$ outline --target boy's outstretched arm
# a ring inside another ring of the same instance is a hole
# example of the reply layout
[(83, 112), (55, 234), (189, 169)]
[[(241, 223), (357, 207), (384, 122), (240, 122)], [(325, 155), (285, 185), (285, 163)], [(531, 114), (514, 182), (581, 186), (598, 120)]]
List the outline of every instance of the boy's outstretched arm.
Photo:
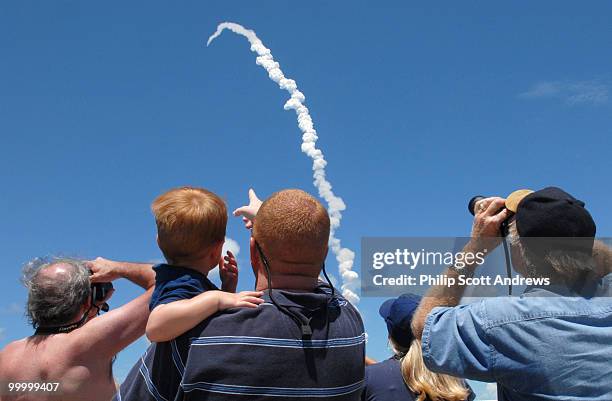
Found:
[(265, 301), (260, 298), (264, 292), (246, 291), (235, 294), (221, 291), (207, 291), (190, 299), (180, 300), (158, 306), (154, 308), (149, 317), (146, 328), (146, 335), (151, 342), (160, 342), (169, 341), (179, 336), (194, 327), (202, 321), (218, 311), (236, 307), (247, 307), (254, 308)]

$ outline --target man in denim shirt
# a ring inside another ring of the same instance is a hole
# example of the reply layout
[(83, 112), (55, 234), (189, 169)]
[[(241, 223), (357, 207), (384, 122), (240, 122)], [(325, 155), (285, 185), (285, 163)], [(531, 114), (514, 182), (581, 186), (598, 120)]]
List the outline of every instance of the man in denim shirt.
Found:
[[(471, 241), (463, 251), (468, 252), (490, 251), (500, 243), (500, 225), (510, 218), (508, 232), (515, 269), (524, 277), (548, 277), (551, 285), (528, 288), (522, 296), (514, 298), (489, 298), (473, 304), (457, 306), (465, 289), (461, 286), (431, 288), (412, 321), (415, 335), (421, 335), (424, 361), (431, 370), (486, 382), (497, 382), (499, 400), (529, 401), (548, 400), (612, 401), (612, 286), (612, 274), (600, 273), (609, 270), (609, 266), (596, 268), (592, 255), (596, 225), (582, 203), (558, 188), (546, 188), (537, 192), (523, 191), (511, 194), (508, 199), (488, 198), (477, 203)], [(464, 269), (448, 268), (448, 277), (474, 274), (475, 265)]]

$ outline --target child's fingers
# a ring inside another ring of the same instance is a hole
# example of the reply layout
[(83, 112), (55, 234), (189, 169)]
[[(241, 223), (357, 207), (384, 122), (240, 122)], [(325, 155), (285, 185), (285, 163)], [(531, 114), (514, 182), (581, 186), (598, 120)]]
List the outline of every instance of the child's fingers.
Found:
[(235, 268), (237, 267), (237, 262), (234, 260), (227, 260), (227, 258), (224, 262), (224, 265), (227, 266), (231, 266)]
[(228, 264), (224, 264), (224, 269), (223, 269), (225, 272), (232, 273), (236, 275), (238, 274), (238, 270), (236, 266), (234, 265)]
[(227, 250), (227, 254), (230, 258), (234, 259), (235, 258), (233, 254), (230, 250)]
[(257, 306), (263, 303), (264, 303), (264, 301), (260, 299), (256, 298), (251, 298), (253, 299), (243, 299), (238, 302), (242, 304), (247, 304), (255, 306)]
[(242, 291), (241, 293), (240, 291), (240, 296), (247, 297), (253, 297), (258, 298), (262, 296), (263, 296), (264, 293), (261, 291)]
[(241, 301), (238, 306), (240, 307), (251, 308), (257, 308), (258, 306), (258, 304), (252, 303), (245, 301)]
[(257, 303), (259, 304), (264, 302), (264, 300), (263, 299), (256, 296), (241, 296), (241, 297), (242, 300), (246, 300), (250, 302)]
[(260, 304), (264, 302), (264, 300), (260, 298), (254, 297), (250, 297), (241, 297), (241, 301), (243, 302), (247, 302), (256, 304)]
[(231, 261), (231, 260), (229, 261), (225, 261), (224, 265), (229, 267), (236, 268), (237, 268), (237, 263), (235, 261)]

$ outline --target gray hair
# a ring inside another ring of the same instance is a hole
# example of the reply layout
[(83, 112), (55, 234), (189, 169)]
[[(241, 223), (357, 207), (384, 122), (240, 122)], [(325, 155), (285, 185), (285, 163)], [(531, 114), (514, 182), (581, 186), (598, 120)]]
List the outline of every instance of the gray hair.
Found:
[[(68, 258), (50, 257), (52, 258), (36, 258), (23, 266), (22, 282), (28, 290), (28, 298), (26, 312), (29, 321), (35, 329), (39, 327), (60, 326), (71, 322), (90, 296), (91, 286), (89, 277), (90, 273), (84, 261)], [(46, 268), (58, 264), (64, 264), (71, 267), (61, 279), (56, 279), (45, 274), (41, 274)]]
[(522, 242), (517, 229), (514, 220), (508, 227), (508, 240), (511, 245), (518, 248), (529, 275), (536, 276), (541, 275), (545, 267), (549, 268), (566, 282), (570, 287), (584, 279), (586, 275), (594, 275), (596, 271), (595, 263), (592, 256), (583, 252), (570, 250), (558, 250), (556, 249), (547, 251), (543, 257), (533, 252)]

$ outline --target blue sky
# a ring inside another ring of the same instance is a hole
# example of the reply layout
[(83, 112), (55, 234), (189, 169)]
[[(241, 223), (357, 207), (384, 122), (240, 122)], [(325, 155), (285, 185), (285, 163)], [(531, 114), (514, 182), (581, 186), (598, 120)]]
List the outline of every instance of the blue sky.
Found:
[[(24, 1), (0, 4), (0, 132), (2, 136), (1, 183), (3, 279), (0, 283), (0, 346), (31, 333), (21, 313), (26, 291), (18, 284), (20, 264), (37, 255), (61, 254), (143, 261), (158, 260), (153, 220), (148, 207), (154, 196), (171, 187), (186, 184), (204, 186), (224, 196), (231, 210), (244, 203), (249, 185), (265, 196), (281, 188), (298, 187), (312, 192), (310, 160), (300, 152), (300, 135), (293, 113), (281, 109), (287, 98), (256, 64), (245, 39), (226, 33), (207, 49), (204, 43), (220, 21), (233, 21), (254, 29), (304, 94), (320, 137), (318, 144), (329, 162), (327, 172), (336, 192), (348, 205), (338, 234), (344, 245), (357, 251), (362, 236), (467, 236), (471, 222), (464, 205), (473, 194), (506, 194), (518, 188), (558, 185), (584, 200), (597, 221), (599, 236), (612, 235), (612, 219), (609, 211), (612, 131), (612, 46), (611, 4), (601, 1), (584, 3), (551, 1), (496, 4), (470, 1), (421, 4), (402, 2), (218, 2), (214, 4), (192, 1), (169, 5), (165, 2), (98, 3), (69, 1), (46, 3)], [(376, 311), (382, 299), (364, 299), (360, 305), (369, 334), (368, 353), (379, 360), (387, 354), (384, 326)], [(251, 288), (246, 232), (238, 219), (229, 222), (228, 235), (241, 244), (241, 289)], [(122, 377), (146, 345), (141, 341), (122, 354), (116, 364), (116, 375)], [(120, 282), (112, 307), (137, 294), (135, 287)], [(332, 259), (328, 261), (330, 273), (336, 271)]]

